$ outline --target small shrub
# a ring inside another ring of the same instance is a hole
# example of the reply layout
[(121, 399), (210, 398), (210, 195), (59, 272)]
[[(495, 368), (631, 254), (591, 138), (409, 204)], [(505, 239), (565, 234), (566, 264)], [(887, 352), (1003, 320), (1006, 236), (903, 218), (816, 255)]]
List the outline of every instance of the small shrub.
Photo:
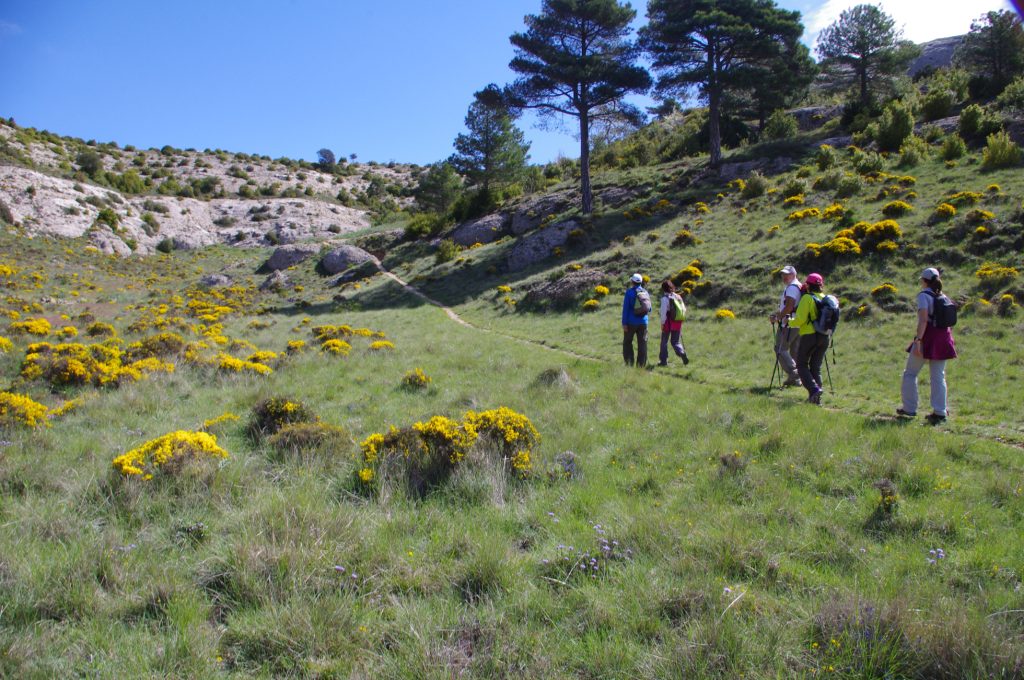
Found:
[(896, 286), (891, 283), (884, 283), (869, 291), (872, 297), (881, 301), (891, 301), (895, 299), (898, 292)]
[(455, 243), (452, 239), (444, 239), (439, 243), (436, 253), (436, 260), (439, 264), (453, 260), (457, 256), (461, 249), (459, 245)]
[(832, 170), (819, 177), (813, 182), (813, 189), (819, 191), (833, 191), (838, 187), (844, 176), (839, 170)]
[(928, 159), (929, 149), (928, 144), (919, 137), (911, 135), (904, 142), (900, 148), (900, 158), (899, 165), (902, 167), (912, 167), (916, 166), (923, 160)]
[(886, 204), (882, 209), (882, 213), (887, 217), (900, 217), (913, 211), (913, 206), (903, 201), (896, 200)]
[(267, 441), (270, 447), (281, 457), (303, 457), (313, 454), (336, 454), (347, 449), (351, 444), (348, 432), (340, 427), (320, 422), (295, 422), (282, 425), (278, 431), (269, 437)]
[(1001, 122), (987, 113), (978, 104), (971, 104), (962, 111), (958, 125), (959, 135), (969, 139), (982, 139), (1001, 130)]
[(932, 121), (944, 118), (948, 115), (951, 108), (954, 102), (954, 93), (944, 88), (937, 88), (930, 91), (925, 97), (921, 106), (921, 112), (925, 121)]
[(836, 166), (840, 158), (838, 153), (831, 145), (823, 144), (819, 148), (815, 155), (815, 161), (820, 172), (824, 171)]
[(418, 367), (408, 372), (403, 377), (402, 383), (403, 387), (410, 390), (419, 390), (426, 389), (431, 382), (431, 378), (424, 373), (422, 369)]
[(975, 225), (993, 220), (995, 216), (992, 212), (985, 210), (977, 209), (973, 209), (966, 214), (965, 219), (968, 224)]
[(788, 207), (799, 206), (804, 205), (805, 201), (805, 196), (802, 194), (797, 194), (788, 197), (784, 199), (783, 204), (784, 207)]
[(696, 237), (693, 233), (686, 229), (682, 229), (675, 234), (672, 244), (673, 246), (680, 247), (695, 245), (701, 243), (700, 239)]
[(983, 199), (983, 194), (979, 192), (965, 191), (961, 191), (949, 195), (946, 200), (947, 203), (957, 207), (962, 207), (966, 205), (975, 205)]
[(1018, 166), (1021, 162), (1022, 150), (1009, 136), (1006, 132), (998, 132), (988, 136), (986, 146), (983, 152), (982, 169), (990, 170)]
[(782, 140), (795, 137), (799, 130), (799, 125), (797, 119), (793, 116), (780, 109), (773, 112), (766, 121), (763, 133), (766, 140)]
[(282, 397), (272, 397), (259, 402), (253, 407), (248, 428), (248, 432), (255, 441), (275, 434), (286, 425), (298, 423), (312, 423), (319, 422), (319, 417), (308, 407), (300, 401)]
[(217, 436), (205, 432), (175, 431), (150, 441), (113, 459), (113, 468), (125, 476), (135, 476), (147, 480), (152, 479), (156, 473), (174, 474), (182, 469), (183, 465), (193, 460), (201, 458), (227, 458), (229, 454), (217, 444)]
[(821, 218), (821, 211), (817, 208), (813, 207), (811, 208), (807, 208), (790, 213), (786, 219), (789, 221), (800, 221), (812, 218)]
[(49, 426), (46, 419), (48, 408), (24, 395), (3, 391), (0, 395), (0, 433), (6, 428), (21, 426), (33, 428), (41, 426)]
[(588, 299), (582, 304), (582, 308), (584, 312), (594, 312), (599, 310), (600, 304), (598, 300), (594, 299)]
[(950, 134), (944, 140), (940, 152), (941, 158), (946, 161), (953, 161), (962, 157), (967, 153), (967, 147), (964, 139), (957, 134)]
[(1001, 109), (1018, 112), (1024, 112), (1024, 75), (1010, 83), (996, 99), (996, 106)]
[(805, 194), (807, 189), (806, 183), (798, 179), (791, 179), (782, 187), (781, 192), (784, 199)]
[(746, 181), (744, 186), (740, 193), (741, 197), (745, 199), (750, 199), (759, 197), (765, 194), (769, 187), (769, 182), (762, 174), (754, 171)]
[(889, 103), (885, 108), (878, 122), (878, 130), (876, 141), (881, 151), (894, 151), (899, 149), (907, 138), (913, 133), (914, 119), (910, 106), (898, 100)]
[(716, 311), (714, 317), (717, 321), (731, 320), (736, 318), (735, 314), (732, 310), (725, 308), (721, 308)]
[(986, 262), (974, 273), (983, 289), (992, 292), (1001, 288), (1007, 285), (1019, 277), (1019, 273), (1017, 269), (1009, 266), (1005, 266), (992, 262)]
[(860, 193), (863, 187), (862, 181), (860, 177), (855, 175), (844, 175), (835, 188), (835, 194), (836, 198), (849, 198)]

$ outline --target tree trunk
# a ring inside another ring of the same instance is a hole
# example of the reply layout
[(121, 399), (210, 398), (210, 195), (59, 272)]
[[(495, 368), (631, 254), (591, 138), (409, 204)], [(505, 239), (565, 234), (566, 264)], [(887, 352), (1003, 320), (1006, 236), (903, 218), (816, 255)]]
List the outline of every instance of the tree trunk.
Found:
[(865, 107), (869, 104), (868, 89), (867, 66), (862, 64), (859, 70), (860, 84), (860, 96), (861, 102)]
[(720, 115), (720, 105), (721, 93), (717, 91), (717, 88), (712, 88), (709, 93), (709, 147), (710, 163), (711, 167), (719, 167), (722, 155), (721, 148)]
[(580, 140), (581, 144), (580, 163), (581, 179), (582, 211), (584, 215), (589, 215), (592, 211), (592, 194), (590, 178), (589, 117), (588, 112), (581, 110), (580, 117)]

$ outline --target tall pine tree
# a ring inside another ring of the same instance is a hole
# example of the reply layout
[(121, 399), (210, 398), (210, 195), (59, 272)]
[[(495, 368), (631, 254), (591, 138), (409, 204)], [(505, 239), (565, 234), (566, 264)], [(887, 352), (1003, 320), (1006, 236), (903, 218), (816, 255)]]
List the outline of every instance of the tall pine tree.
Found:
[(771, 0), (650, 0), (648, 7), (648, 24), (641, 32), (641, 41), (659, 75), (657, 88), (661, 93), (684, 94), (694, 88), (708, 104), (708, 117), (710, 164), (715, 167), (721, 163), (721, 123), (726, 95), (750, 91), (766, 64), (789, 52), (797, 52), (796, 44), (803, 30), (799, 12), (782, 10)]
[(966, 68), (972, 74), (971, 85), (972, 94), (982, 97), (995, 96), (1005, 88), (1015, 77), (1024, 74), (1024, 26), (1012, 10), (989, 11), (971, 25), (970, 31), (957, 51), (955, 57), (957, 62)]
[(520, 76), (508, 90), (517, 106), (577, 118), (579, 125), (581, 189), (581, 205), (584, 215), (592, 212), (592, 193), (590, 177), (591, 125), (603, 116), (620, 116), (622, 110), (616, 106), (629, 93), (646, 91), (652, 82), (647, 71), (635, 63), (638, 55), (635, 45), (629, 40), (630, 24), (636, 14), (629, 4), (621, 4), (615, 0), (543, 0), (541, 14), (525, 16), (527, 32), (511, 35), (510, 40), (516, 49), (516, 55), (509, 65)]
[(504, 103), (498, 88), (492, 85), (476, 94), (465, 119), (468, 134), (459, 134), (454, 143), (456, 151), (447, 162), (487, 195), (492, 189), (515, 182), (524, 172), (528, 158), (529, 144), (525, 142), (523, 132), (514, 126), (512, 117)]

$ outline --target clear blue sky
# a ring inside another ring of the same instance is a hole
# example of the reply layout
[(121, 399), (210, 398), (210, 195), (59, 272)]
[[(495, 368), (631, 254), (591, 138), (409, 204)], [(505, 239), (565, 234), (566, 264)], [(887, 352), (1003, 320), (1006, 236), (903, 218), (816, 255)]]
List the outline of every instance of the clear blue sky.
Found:
[[(542, 0), (381, 0), (177, 0), (0, 0), (0, 116), (13, 117), (20, 125), (48, 129), (56, 133), (147, 148), (166, 144), (311, 159), (324, 146), (341, 156), (356, 152), (361, 160), (429, 163), (449, 156), (474, 92), (491, 82), (503, 85), (514, 78), (507, 65), (514, 53), (507, 37), (524, 28), (523, 15), (539, 12)], [(906, 25), (907, 37), (920, 41), (966, 32), (971, 17), (1008, 4), (1003, 0), (882, 0), (883, 7)], [(571, 130), (540, 132), (526, 119), (520, 123), (532, 144), (531, 157), (536, 163), (579, 154)], [(809, 28), (805, 42), (855, 0), (781, 0), (780, 5), (801, 11)], [(639, 26), (643, 21), (645, 0), (634, 0)]]

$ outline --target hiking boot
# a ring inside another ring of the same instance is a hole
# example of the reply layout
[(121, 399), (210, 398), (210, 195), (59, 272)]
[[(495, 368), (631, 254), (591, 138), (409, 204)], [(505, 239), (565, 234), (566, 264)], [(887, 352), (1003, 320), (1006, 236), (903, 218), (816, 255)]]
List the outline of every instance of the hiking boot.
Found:
[(808, 401), (813, 404), (820, 405), (821, 401), (821, 396), (824, 390), (818, 389), (809, 396)]
[(802, 383), (799, 378), (788, 378), (783, 384), (784, 387), (801, 387)]
[(937, 425), (945, 422), (947, 418), (945, 415), (934, 413), (930, 413), (925, 419), (929, 424), (933, 425)]
[(896, 413), (897, 417), (902, 417), (911, 418), (916, 417), (916, 412), (908, 412), (901, 408), (897, 408)]
[(689, 359), (686, 353), (683, 353), (681, 356), (682, 361), (684, 365), (688, 365), (689, 363)]
[(659, 367), (667, 367), (669, 363), (665, 362), (660, 362), (656, 365)]

